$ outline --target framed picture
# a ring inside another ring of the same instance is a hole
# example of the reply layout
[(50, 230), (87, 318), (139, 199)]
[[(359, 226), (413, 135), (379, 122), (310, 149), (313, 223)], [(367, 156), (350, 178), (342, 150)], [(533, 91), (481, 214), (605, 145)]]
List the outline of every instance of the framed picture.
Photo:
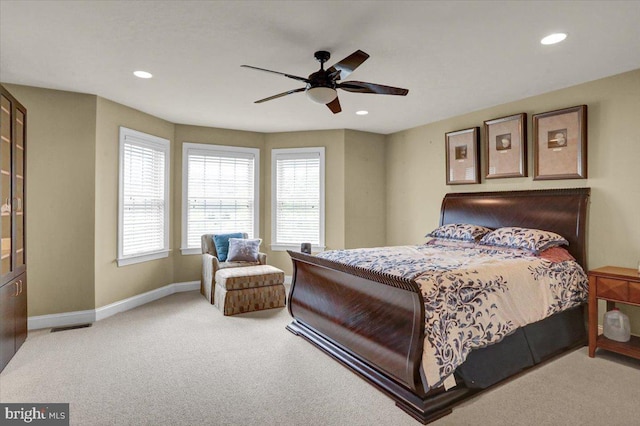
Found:
[(574, 107), (533, 115), (534, 159), (534, 180), (577, 179), (587, 179), (587, 105), (581, 105)]
[(479, 127), (450, 132), (445, 134), (446, 157), (446, 185), (463, 184), (473, 184), (480, 183), (479, 142)]
[(505, 117), (489, 120), (484, 122), (484, 130), (486, 145), (485, 154), (486, 152), (486, 179), (494, 178), (527, 177), (527, 131), (526, 124), (527, 120), (526, 113), (521, 113)]

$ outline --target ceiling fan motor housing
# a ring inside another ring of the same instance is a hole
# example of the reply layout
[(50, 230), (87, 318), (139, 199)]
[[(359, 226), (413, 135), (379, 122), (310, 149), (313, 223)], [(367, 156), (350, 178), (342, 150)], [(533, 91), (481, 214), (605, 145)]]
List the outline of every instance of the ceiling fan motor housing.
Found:
[(308, 80), (309, 78), (308, 88), (315, 87), (326, 87), (336, 89), (336, 82), (329, 74), (326, 70), (320, 70), (316, 72), (309, 75)]

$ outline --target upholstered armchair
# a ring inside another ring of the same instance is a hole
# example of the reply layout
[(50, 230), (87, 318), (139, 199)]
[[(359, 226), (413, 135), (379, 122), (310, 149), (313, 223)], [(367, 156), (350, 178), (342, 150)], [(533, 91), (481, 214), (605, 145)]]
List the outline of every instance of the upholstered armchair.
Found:
[[(202, 258), (202, 269), (201, 294), (207, 298), (210, 303), (214, 304), (214, 294), (215, 278), (216, 272), (220, 269), (238, 267), (244, 267), (252, 265), (266, 265), (266, 253), (258, 253), (258, 262), (238, 262), (220, 261), (216, 249), (214, 242), (214, 234), (205, 234), (201, 236)], [(248, 234), (244, 232), (242, 238), (248, 238)]]

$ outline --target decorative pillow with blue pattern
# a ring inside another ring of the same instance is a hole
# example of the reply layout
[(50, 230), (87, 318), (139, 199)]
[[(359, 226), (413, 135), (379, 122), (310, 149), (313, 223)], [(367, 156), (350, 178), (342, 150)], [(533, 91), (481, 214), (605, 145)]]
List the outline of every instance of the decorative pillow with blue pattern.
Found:
[(261, 243), (262, 239), (247, 239), (229, 238), (229, 244), (228, 261), (233, 262), (245, 261), (246, 262), (254, 262), (258, 261), (259, 247)]
[(495, 230), (487, 234), (480, 240), (479, 244), (513, 248), (527, 250), (537, 254), (549, 248), (558, 246), (569, 245), (568, 241), (560, 235), (549, 231), (534, 229), (515, 227), (503, 227)]
[(437, 228), (425, 236), (427, 237), (475, 242), (483, 236), (491, 231), (491, 229), (481, 226), (469, 224), (447, 224), (449, 225), (444, 225)]

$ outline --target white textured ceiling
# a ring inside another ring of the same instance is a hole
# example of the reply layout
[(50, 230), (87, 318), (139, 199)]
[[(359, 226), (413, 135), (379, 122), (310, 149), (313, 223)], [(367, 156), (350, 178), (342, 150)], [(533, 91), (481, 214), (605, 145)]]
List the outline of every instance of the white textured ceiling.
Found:
[[(634, 69), (640, 68), (640, 1), (500, 1), (390, 1), (314, 2), (292, 1), (19, 1), (1, 0), (0, 5), (0, 80), (4, 82), (95, 94), (176, 123), (267, 132), (346, 128), (385, 134)], [(406, 97), (339, 92), (343, 112), (334, 116), (325, 106), (311, 103), (302, 92), (258, 105), (255, 100), (302, 86), (298, 81), (239, 67), (246, 64), (306, 77), (320, 67), (312, 55), (318, 49), (332, 52), (331, 65), (360, 48), (372, 56), (348, 78), (410, 89)], [(570, 36), (560, 45), (542, 46), (538, 41), (550, 32), (567, 32)], [(137, 68), (154, 73), (154, 79), (140, 80), (131, 74)], [(371, 112), (366, 117), (354, 115), (361, 108)]]

